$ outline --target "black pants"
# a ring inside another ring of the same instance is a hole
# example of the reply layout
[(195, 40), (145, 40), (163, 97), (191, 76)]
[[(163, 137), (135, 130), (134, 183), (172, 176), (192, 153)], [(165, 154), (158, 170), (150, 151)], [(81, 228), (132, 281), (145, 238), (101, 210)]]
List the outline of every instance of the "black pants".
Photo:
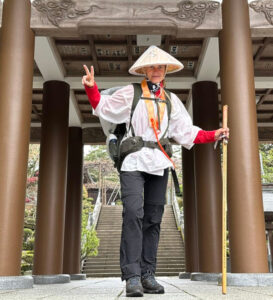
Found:
[(164, 211), (165, 197), (168, 178), (168, 170), (166, 169), (163, 176), (157, 176), (138, 171), (130, 172), (120, 172), (121, 192), (121, 196), (123, 204), (123, 219), (120, 252), (120, 264), (122, 276), (122, 281), (137, 275), (140, 276), (148, 271), (155, 273), (156, 267), (156, 260), (160, 231), (160, 225)]

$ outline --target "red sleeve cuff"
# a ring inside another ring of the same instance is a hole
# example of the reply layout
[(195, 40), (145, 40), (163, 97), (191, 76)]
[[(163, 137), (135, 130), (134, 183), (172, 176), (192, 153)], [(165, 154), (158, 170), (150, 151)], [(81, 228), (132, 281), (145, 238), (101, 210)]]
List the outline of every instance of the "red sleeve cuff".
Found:
[(95, 110), (100, 100), (101, 95), (100, 94), (96, 82), (92, 88), (91, 88), (85, 85), (85, 90), (88, 97), (90, 104)]
[(194, 141), (195, 144), (208, 143), (214, 142), (215, 140), (215, 132), (216, 130), (211, 131), (199, 130), (197, 135)]

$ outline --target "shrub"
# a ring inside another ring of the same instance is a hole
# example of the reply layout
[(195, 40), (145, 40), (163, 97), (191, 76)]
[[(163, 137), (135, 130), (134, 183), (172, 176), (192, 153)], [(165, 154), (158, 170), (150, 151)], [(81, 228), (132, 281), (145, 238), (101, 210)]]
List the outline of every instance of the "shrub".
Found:
[(21, 266), (21, 274), (23, 274), (27, 271), (32, 270), (33, 262), (33, 250), (28, 250), (26, 251), (22, 251)]

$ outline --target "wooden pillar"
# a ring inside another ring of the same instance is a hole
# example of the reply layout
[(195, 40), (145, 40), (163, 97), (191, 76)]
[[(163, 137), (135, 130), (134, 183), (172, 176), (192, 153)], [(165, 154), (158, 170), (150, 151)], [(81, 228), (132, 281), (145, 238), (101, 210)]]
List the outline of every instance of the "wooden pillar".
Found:
[(182, 157), (183, 179), (183, 199), (184, 221), (184, 230), (185, 250), (186, 272), (199, 272), (198, 232), (197, 221), (197, 212), (195, 190), (194, 164), (194, 149), (188, 150), (182, 147)]
[[(222, 224), (221, 219), (222, 201), (222, 191), (220, 149), (214, 150), (214, 143), (194, 145), (195, 180), (197, 205), (198, 227), (199, 264), (199, 271), (207, 273), (216, 273), (221, 272), (221, 264), (222, 260), (221, 249), (221, 244)], [(205, 130), (213, 130), (219, 128), (218, 95), (218, 90), (216, 82), (206, 81), (202, 81), (194, 83), (192, 89), (193, 113), (193, 118), (194, 124)]]
[(263, 207), (259, 155), (258, 150), (258, 137), (253, 64), (252, 45), (249, 18), (248, 0), (224, 0), (222, 5), (223, 27), (220, 36), (221, 93), (222, 103), (229, 105), (229, 113), (230, 141), (228, 147), (228, 213), (230, 248), (231, 264), (231, 271), (237, 273), (259, 273), (268, 272), (265, 227)]
[(12, 0), (3, 2), (2, 22), (0, 46), (0, 135), (1, 139), (0, 146), (0, 276), (15, 276), (20, 275), (22, 242), (24, 221), (24, 215), (28, 153), (29, 139), (31, 116), (32, 92), (33, 69), (34, 59), (34, 34), (30, 27), (31, 6), (30, 1)]
[(59, 81), (48, 81), (44, 83), (43, 100), (43, 109), (40, 158), (39, 179), (36, 226), (35, 237), (35, 246), (33, 274), (38, 275), (47, 275), (62, 274), (63, 270), (63, 253), (64, 235), (65, 207), (67, 168), (68, 144), (68, 124), (69, 102), (69, 84)]
[(80, 272), (81, 237), (81, 225), (82, 203), (83, 168), (83, 151), (82, 132), (82, 128), (78, 127), (70, 127), (69, 130), (68, 164), (67, 181), (66, 211), (65, 222), (64, 256), (63, 261), (63, 274), (79, 274)]

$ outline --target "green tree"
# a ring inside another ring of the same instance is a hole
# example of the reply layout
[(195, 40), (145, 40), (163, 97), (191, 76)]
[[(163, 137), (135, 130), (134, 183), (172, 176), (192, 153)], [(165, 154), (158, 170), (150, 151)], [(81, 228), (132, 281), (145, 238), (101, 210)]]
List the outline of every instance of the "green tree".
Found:
[(33, 177), (38, 170), (39, 168), (39, 161), (40, 149), (40, 145), (38, 144), (30, 144), (29, 147), (28, 163), (27, 174), (28, 177)]
[(260, 144), (259, 149), (262, 156), (262, 160), (263, 170), (262, 178), (264, 183), (273, 183), (273, 144)]
[(33, 263), (34, 247), (34, 237), (35, 233), (34, 229), (35, 225), (35, 209), (33, 209), (27, 210), (26, 208), (25, 213), (24, 227), (23, 244), (22, 250), (21, 265), (21, 274), (23, 274), (28, 271), (32, 270)]
[(111, 160), (107, 152), (106, 147), (107, 146), (103, 146), (99, 145), (101, 146), (92, 146), (90, 147), (90, 151), (89, 153), (85, 155), (84, 160), (87, 161), (97, 162), (98, 161), (111, 161)]
[(97, 256), (98, 254), (99, 239), (98, 239), (96, 231), (94, 227), (92, 225), (91, 229), (88, 225), (88, 220), (90, 215), (93, 211), (94, 207), (91, 203), (93, 199), (92, 198), (88, 198), (88, 194), (85, 187), (84, 186), (83, 193), (82, 217), (81, 230), (81, 262), (89, 256)]

